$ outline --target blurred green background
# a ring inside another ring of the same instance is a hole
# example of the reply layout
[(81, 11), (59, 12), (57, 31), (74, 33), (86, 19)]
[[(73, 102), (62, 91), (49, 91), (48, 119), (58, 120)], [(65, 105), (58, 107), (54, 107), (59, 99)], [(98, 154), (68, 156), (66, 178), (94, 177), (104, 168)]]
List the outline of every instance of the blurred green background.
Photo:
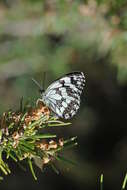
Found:
[(0, 185), (1, 190), (42, 189), (65, 189), (82, 190), (87, 189), (92, 190), (99, 189), (99, 177), (102, 172), (104, 175), (104, 189), (120, 190), (127, 166), (127, 127), (126, 123), (127, 113), (127, 20), (127, 1), (123, 0), (41, 0), (0, 0), (0, 113), (10, 109), (18, 109), (20, 99), (23, 95), (25, 101), (29, 100), (35, 104), (36, 99), (40, 96), (37, 88), (31, 79), (33, 77), (41, 83), (43, 82), (43, 72), (46, 72), (46, 86), (48, 86), (51, 82), (64, 74), (78, 70), (84, 72), (86, 76), (86, 86), (82, 98), (81, 108), (76, 116), (72, 121), (72, 126), (67, 128), (62, 127), (56, 130), (50, 132), (56, 132), (60, 137), (64, 136), (66, 137), (78, 136), (78, 146), (66, 152), (66, 156), (76, 161), (78, 166), (65, 165), (59, 162), (60, 175), (56, 175), (49, 167), (42, 173), (37, 168), (38, 180), (36, 183), (29, 172), (24, 173), (20, 168), (10, 161), (12, 170), (12, 174), (6, 178)]

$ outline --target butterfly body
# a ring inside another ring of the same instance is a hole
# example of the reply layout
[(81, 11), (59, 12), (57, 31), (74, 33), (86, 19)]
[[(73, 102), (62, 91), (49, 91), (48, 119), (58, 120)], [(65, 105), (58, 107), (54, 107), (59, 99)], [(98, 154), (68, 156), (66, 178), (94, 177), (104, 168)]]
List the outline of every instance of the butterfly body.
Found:
[(73, 117), (77, 112), (80, 106), (80, 97), (82, 93), (84, 85), (85, 85), (85, 77), (83, 73), (84, 72), (74, 72), (63, 76), (52, 83), (46, 90), (41, 93), (42, 100), (57, 116), (65, 119), (69, 119)]

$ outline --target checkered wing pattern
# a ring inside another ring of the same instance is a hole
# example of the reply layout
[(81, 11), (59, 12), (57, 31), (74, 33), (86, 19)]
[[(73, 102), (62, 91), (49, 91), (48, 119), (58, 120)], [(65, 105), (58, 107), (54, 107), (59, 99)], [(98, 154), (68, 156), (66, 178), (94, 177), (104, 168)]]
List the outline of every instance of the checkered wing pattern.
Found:
[(66, 119), (69, 119), (73, 117), (77, 112), (80, 106), (80, 97), (83, 90), (83, 88), (85, 84), (85, 77), (83, 73), (84, 72), (73, 72), (75, 73), (70, 73), (58, 79), (52, 83), (42, 95), (42, 99), (47, 106), (59, 117)]

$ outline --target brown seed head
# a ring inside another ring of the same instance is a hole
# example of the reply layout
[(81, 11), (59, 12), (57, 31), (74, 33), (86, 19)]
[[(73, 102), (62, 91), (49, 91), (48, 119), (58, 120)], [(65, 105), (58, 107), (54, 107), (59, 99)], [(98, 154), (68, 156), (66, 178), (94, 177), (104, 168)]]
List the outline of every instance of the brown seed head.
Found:
[(60, 140), (59, 138), (59, 145), (62, 146), (64, 145), (64, 141), (62, 137)]
[(18, 132), (16, 131), (12, 134), (12, 138), (15, 140), (18, 140), (20, 136)]
[(36, 146), (41, 149), (44, 150), (49, 150), (49, 146), (47, 142), (45, 141), (44, 141), (37, 143), (37, 145)]
[(57, 147), (57, 143), (53, 140), (52, 139), (49, 143), (49, 149), (56, 149)]
[(45, 164), (49, 163), (51, 159), (49, 157), (45, 156), (44, 156), (42, 160), (43, 164)]

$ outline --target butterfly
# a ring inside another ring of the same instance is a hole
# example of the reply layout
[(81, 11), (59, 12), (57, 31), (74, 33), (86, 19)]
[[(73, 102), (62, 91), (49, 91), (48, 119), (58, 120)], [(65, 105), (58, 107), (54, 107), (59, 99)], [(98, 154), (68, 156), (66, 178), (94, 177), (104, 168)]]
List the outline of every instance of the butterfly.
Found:
[[(47, 106), (60, 118), (67, 119), (71, 119), (77, 112), (80, 106), (80, 99), (83, 89), (85, 85), (85, 77), (83, 72), (72, 72), (74, 73), (69, 73), (59, 78), (52, 83), (45, 91), (40, 87), (41, 97), (42, 102)], [(33, 81), (37, 83), (35, 80)]]

